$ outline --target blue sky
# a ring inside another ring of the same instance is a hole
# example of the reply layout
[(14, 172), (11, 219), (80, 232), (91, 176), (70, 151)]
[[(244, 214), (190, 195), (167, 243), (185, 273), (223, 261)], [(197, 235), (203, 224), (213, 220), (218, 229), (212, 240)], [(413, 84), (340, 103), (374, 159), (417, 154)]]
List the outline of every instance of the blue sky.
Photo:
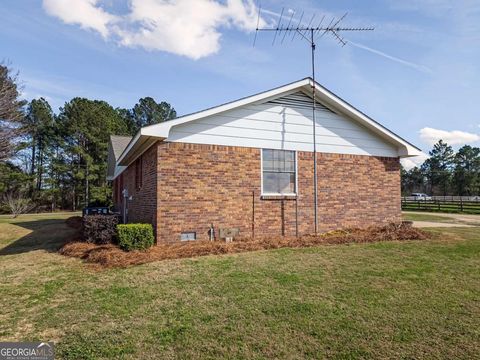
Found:
[[(130, 108), (143, 96), (152, 96), (158, 101), (169, 101), (180, 115), (202, 109), (303, 78), (310, 75), (309, 50), (306, 42), (285, 40), (282, 45), (271, 46), (272, 36), (260, 33), (255, 49), (252, 45), (257, 16), (256, 2), (245, 0), (214, 1), (208, 0), (1, 0), (0, 5), (0, 46), (3, 58), (19, 71), (27, 100), (42, 96), (49, 100), (55, 111), (74, 96), (105, 100), (114, 106)], [(477, 105), (480, 92), (480, 0), (378, 0), (272, 1), (262, 0), (261, 5), (264, 10), (261, 21), (266, 25), (274, 23), (281, 9), (296, 11), (295, 19), (305, 10), (304, 20), (316, 13), (316, 22), (325, 14), (327, 21), (348, 11), (344, 24), (356, 26), (375, 26), (375, 32), (344, 34), (349, 44), (341, 48), (329, 35), (322, 38), (317, 47), (317, 78), (319, 82), (395, 132), (427, 151), (436, 140), (442, 137), (457, 147), (465, 143), (480, 146), (480, 118)]]

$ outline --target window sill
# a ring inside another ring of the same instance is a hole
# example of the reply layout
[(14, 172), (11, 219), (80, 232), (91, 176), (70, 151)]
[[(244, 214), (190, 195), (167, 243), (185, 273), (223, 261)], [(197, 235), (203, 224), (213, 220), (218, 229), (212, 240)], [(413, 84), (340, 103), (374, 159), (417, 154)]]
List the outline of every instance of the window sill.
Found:
[(261, 200), (296, 200), (297, 196), (296, 194), (262, 194), (261, 196)]

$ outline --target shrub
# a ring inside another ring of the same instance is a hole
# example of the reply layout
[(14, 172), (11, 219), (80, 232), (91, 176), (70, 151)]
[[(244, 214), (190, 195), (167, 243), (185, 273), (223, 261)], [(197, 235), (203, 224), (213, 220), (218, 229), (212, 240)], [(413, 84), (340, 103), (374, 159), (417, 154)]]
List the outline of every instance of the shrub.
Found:
[(153, 245), (154, 241), (153, 228), (151, 224), (121, 224), (117, 226), (118, 237), (118, 241), (119, 245), (122, 249), (127, 251), (138, 250), (143, 250), (147, 249)]
[(118, 217), (111, 215), (88, 215), (83, 217), (83, 237), (86, 242), (97, 244), (103, 244), (112, 243), (115, 241), (116, 231), (116, 227), (118, 223)]
[(4, 195), (3, 203), (4, 205), (12, 215), (14, 219), (15, 218), (23, 214), (27, 213), (31, 211), (35, 208), (35, 205), (29, 197), (23, 192), (19, 191), (17, 192), (10, 192)]

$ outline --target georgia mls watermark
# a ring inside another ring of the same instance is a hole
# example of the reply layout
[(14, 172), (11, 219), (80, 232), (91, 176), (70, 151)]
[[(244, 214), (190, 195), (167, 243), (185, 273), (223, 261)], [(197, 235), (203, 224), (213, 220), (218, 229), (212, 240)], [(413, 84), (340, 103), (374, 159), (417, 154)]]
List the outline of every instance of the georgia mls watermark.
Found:
[(50, 360), (54, 359), (54, 343), (52, 342), (44, 343), (46, 342), (0, 342), (0, 360)]

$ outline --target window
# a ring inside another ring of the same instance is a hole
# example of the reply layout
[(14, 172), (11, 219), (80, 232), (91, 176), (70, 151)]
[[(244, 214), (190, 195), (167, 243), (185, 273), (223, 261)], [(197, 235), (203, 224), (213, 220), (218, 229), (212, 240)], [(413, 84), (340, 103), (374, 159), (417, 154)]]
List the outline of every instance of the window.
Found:
[(135, 186), (137, 190), (141, 188), (142, 186), (143, 180), (142, 157), (141, 155), (136, 161), (135, 164)]
[(262, 171), (263, 183), (262, 194), (296, 194), (296, 157), (294, 151), (262, 149)]

